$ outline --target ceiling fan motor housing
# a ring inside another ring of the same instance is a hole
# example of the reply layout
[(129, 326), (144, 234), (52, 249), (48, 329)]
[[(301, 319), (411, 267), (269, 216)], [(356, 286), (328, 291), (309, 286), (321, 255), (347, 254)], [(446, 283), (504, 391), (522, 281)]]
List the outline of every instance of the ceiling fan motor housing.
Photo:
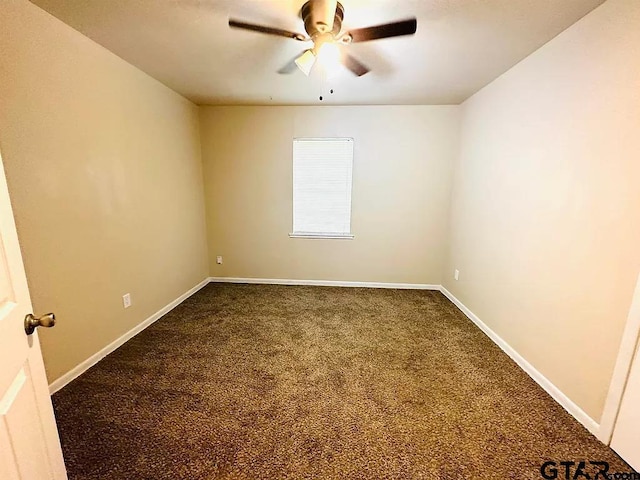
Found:
[[(344, 16), (344, 9), (341, 3), (324, 0), (309, 0), (302, 6), (300, 14), (304, 22), (305, 29), (310, 38), (329, 33), (335, 37), (340, 33)], [(329, 11), (333, 10), (332, 4), (337, 5), (332, 15), (327, 12), (329, 6)]]

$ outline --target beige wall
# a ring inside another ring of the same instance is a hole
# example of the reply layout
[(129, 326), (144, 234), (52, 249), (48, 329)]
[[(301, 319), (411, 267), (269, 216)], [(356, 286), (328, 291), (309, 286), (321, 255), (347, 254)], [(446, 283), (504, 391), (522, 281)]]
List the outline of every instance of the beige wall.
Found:
[[(458, 148), (458, 108), (449, 106), (399, 107), (201, 107), (201, 127), (209, 240), (210, 272), (213, 276), (440, 284), (449, 214), (450, 182), (453, 162)], [(352, 204), (352, 224), (353, 240), (289, 239), (292, 226), (292, 138), (297, 137), (326, 137), (353, 137), (355, 141)], [(224, 264), (216, 265), (216, 255), (223, 255)]]
[[(0, 12), (0, 142), (35, 312), (55, 311), (60, 323), (53, 329), (40, 332), (49, 381), (53, 381), (207, 277), (204, 209), (197, 107), (25, 0), (3, 0)], [(121, 296), (128, 291), (132, 294), (133, 306), (124, 311)]]
[[(24, 0), (7, 0), (0, 7), (0, 142), (36, 312), (56, 311), (60, 325), (40, 334), (50, 381), (56, 379), (209, 275), (216, 276), (442, 284), (447, 288), (594, 419), (599, 420), (640, 263), (640, 128), (640, 1), (610, 0), (465, 102), (463, 106), (295, 107), (205, 107), (199, 108)], [(292, 202), (291, 140), (307, 136), (346, 136), (355, 138), (352, 226), (355, 240), (290, 239)], [(120, 296), (131, 292), (134, 306), (124, 311)], [(453, 268), (460, 269), (460, 281), (453, 281)], [(215, 264), (215, 255), (224, 255), (224, 265)], [(206, 192), (203, 196), (201, 152)]]
[[(636, 0), (609, 0), (463, 104), (460, 159), (456, 169), (453, 191), (451, 252), (444, 275), (444, 285), (458, 298), (597, 422), (600, 418), (640, 264), (640, 3)], [(453, 268), (460, 269), (460, 280), (453, 281)]]

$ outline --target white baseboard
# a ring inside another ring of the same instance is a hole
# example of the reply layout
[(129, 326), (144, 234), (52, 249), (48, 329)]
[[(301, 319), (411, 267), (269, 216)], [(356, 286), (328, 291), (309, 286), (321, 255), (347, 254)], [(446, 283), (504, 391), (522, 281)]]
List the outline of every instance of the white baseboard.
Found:
[(49, 386), (50, 395), (61, 389), (115, 350), (129, 340), (156, 321), (186, 299), (201, 289), (209, 283), (209, 279), (207, 278), (156, 312), (139, 324), (111, 343), (54, 381)]
[(209, 277), (209, 282), (220, 283), (235, 283), (258, 284), (287, 285), (310, 286), (325, 286), (348, 287), (371, 288), (402, 289), (437, 290), (441, 289), (441, 285), (423, 284), (395, 283), (365, 282), (351, 281), (315, 280), (283, 279), (251, 278), (227, 277)]
[(528, 362), (514, 349), (496, 333), (483, 322), (449, 291), (445, 287), (441, 287), (441, 292), (453, 303), (479, 328), (535, 381), (559, 404), (588, 430), (597, 437), (599, 429), (599, 424), (570, 399), (557, 387), (540, 372)]
[(211, 282), (218, 283), (231, 283), (320, 286), (402, 289), (439, 290), (453, 303), (482, 331), (513, 360), (557, 402), (569, 413), (593, 434), (598, 435), (599, 427), (598, 423), (590, 417), (558, 388), (526, 360), (503, 339), (483, 322), (450, 292), (442, 285), (422, 284), (314, 280), (278, 279), (227, 277), (209, 277), (155, 313), (138, 325), (92, 356), (50, 384), (49, 389), (51, 394), (55, 393), (123, 344), (153, 323), (176, 306)]

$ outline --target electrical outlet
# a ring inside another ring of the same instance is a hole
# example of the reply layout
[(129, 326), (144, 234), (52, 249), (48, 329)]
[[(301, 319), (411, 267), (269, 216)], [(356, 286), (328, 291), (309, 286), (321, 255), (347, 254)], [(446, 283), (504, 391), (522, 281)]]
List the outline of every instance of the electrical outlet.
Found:
[(217, 264), (222, 264), (223, 262), (223, 257), (221, 256), (217, 256), (216, 259)]
[(458, 269), (455, 269), (454, 272), (454, 279), (457, 281), (459, 278), (459, 273), (460, 273)]
[(124, 308), (129, 308), (131, 305), (131, 296), (128, 292), (127, 294), (123, 295), (122, 300), (123, 298), (123, 304)]

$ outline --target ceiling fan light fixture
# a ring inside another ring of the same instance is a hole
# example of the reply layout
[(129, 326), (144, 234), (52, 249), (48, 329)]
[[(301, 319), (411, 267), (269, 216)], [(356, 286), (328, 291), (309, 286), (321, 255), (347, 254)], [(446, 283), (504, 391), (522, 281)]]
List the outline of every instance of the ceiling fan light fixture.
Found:
[(312, 68), (314, 65), (316, 60), (316, 56), (311, 49), (309, 49), (302, 53), (299, 57), (295, 59), (295, 63), (300, 70), (307, 76), (309, 76)]
[(327, 73), (332, 76), (336, 74), (340, 71), (342, 66), (341, 59), (341, 52), (339, 46), (334, 42), (325, 42), (319, 48), (317, 56), (319, 63)]

